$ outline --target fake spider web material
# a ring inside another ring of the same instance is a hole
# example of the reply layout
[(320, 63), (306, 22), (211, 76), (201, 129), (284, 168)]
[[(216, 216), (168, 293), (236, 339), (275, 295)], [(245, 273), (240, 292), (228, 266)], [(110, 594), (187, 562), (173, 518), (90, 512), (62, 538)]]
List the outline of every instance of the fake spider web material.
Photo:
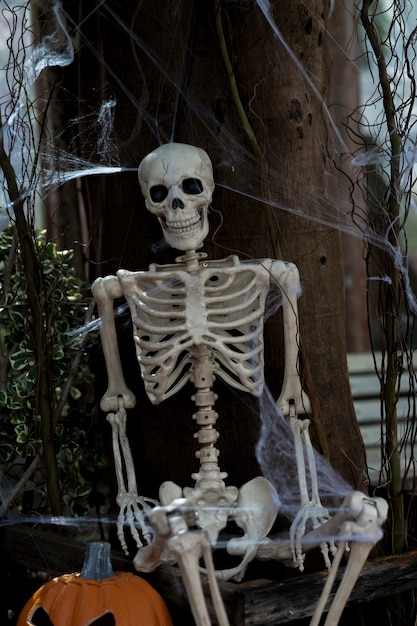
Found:
[[(152, 46), (152, 36), (145, 41), (136, 33), (134, 25), (141, 17), (141, 2), (135, 14), (129, 14), (115, 3), (104, 0), (97, 3), (79, 24), (65, 9), (65, 3), (52, 2), (48, 25), (50, 30), (36, 41), (25, 6), (6, 6), (2, 18), (11, 32), (10, 49), (14, 51), (6, 71), (9, 90), (2, 96), (3, 138), (20, 180), (22, 197), (39, 194), (51, 199), (63, 183), (94, 176), (132, 175), (137, 169), (136, 156), (117, 140), (117, 119), (124, 111), (124, 102), (106, 93), (106, 85), (100, 85), (103, 95), (91, 102), (84, 103), (82, 116), (74, 114), (56, 136), (48, 129), (40, 154), (36, 155), (24, 139), (33, 133), (28, 104), (34, 102), (35, 83), (50, 69), (58, 71), (75, 63), (79, 46), (87, 46), (101, 63), (100, 49), (89, 39), (90, 23), (98, 12), (107, 21), (117, 26), (119, 32), (131, 41), (133, 72), (140, 76), (148, 70), (159, 83), (160, 97), (152, 109), (146, 107), (147, 94), (144, 88), (139, 101), (129, 83), (124, 83), (111, 67), (105, 66), (125, 100), (138, 114), (132, 133), (140, 143), (142, 125), (151, 134), (155, 145), (176, 139), (176, 123), (186, 111), (192, 113), (196, 129), (189, 142), (198, 141), (198, 125), (209, 130), (221, 156), (215, 163), (216, 186), (243, 197), (258, 201), (260, 206), (265, 202), (275, 211), (281, 211), (356, 237), (392, 258), (403, 281), (407, 307), (413, 317), (417, 311), (415, 295), (410, 282), (404, 230), (400, 240), (393, 242), (389, 232), (381, 233), (368, 218), (362, 202), (351, 207), (339, 206), (329, 187), (321, 190), (297, 188), (279, 198), (269, 197), (258, 182), (266, 175), (257, 156), (241, 133), (232, 133), (223, 122), (223, 103), (215, 98), (213, 110), (208, 110), (188, 89), (192, 59), (196, 44), (193, 40), (194, 2), (187, 23), (180, 22), (181, 6), (177, 3), (164, 18), (170, 20), (172, 31), (171, 51), (166, 62)], [(389, 132), (385, 126), (380, 103), (381, 95), (375, 79), (366, 100), (346, 117), (351, 134), (358, 144), (354, 152), (348, 147), (323, 98), (320, 86), (282, 36), (267, 0), (258, 0), (257, 5), (263, 27), (273, 32), (279, 54), (288, 56), (309, 89), (310, 96), (320, 102), (328, 133), (335, 146), (337, 167), (341, 169), (343, 160), (349, 159), (349, 175), (357, 179), (356, 188), (364, 195), (365, 176), (370, 169), (384, 181), (389, 163)], [(410, 69), (415, 58), (413, 34), (409, 33), (403, 57), (399, 52), (401, 28), (407, 33), (406, 23), (412, 9), (406, 1), (397, 20), (398, 27), (387, 33), (386, 42), (395, 70), (398, 98), (398, 125), (406, 138), (399, 159), (401, 187), (397, 189), (403, 211), (399, 218), (405, 225), (415, 212), (413, 189), (415, 178), (415, 112), (412, 102), (414, 80)], [(261, 403), (261, 434), (257, 449), (259, 462), (265, 474), (277, 487), (281, 505), (291, 519), (296, 508), (296, 496), (293, 491), (296, 481), (292, 437), (288, 424), (277, 412), (267, 392)], [(326, 497), (344, 496), (350, 487), (317, 455), (320, 489)], [(179, 38), (188, 42), (182, 63), (183, 71), (180, 77), (170, 75), (170, 62), (175, 56), (175, 41)], [(282, 179), (293, 174), (285, 169), (285, 158), (269, 166), (266, 176), (278, 188)], [(170, 104), (174, 111), (171, 133), (167, 133), (165, 96), (167, 85), (177, 96)], [(280, 451), (279, 468), (286, 467), (286, 472), (278, 471), (277, 457), (268, 458), (271, 440)], [(20, 11), (24, 14), (24, 35), (18, 36), (14, 22)], [(368, 281), (390, 282), (390, 276), (377, 271)], [(353, 181), (346, 176), (342, 183), (346, 195), (353, 194)], [(365, 75), (361, 60), (351, 57), (349, 61), (357, 71)], [(79, 524), (81, 520), (49, 519), (48, 523)], [(21, 85), (18, 98), (10, 97), (14, 80)], [(100, 325), (98, 320), (77, 331), (92, 332)], [(386, 5), (379, 19), (399, 9)], [(365, 150), (359, 135), (369, 132), (369, 142)], [(43, 165), (33, 177), (31, 165), (39, 160)], [(368, 189), (374, 203), (381, 208), (377, 192)], [(138, 60), (138, 51), (149, 60), (146, 69)], [(13, 208), (4, 198), (3, 203), (13, 218)], [(19, 77), (12, 77), (12, 65), (20, 69)], [(75, 93), (67, 93), (73, 107), (77, 97)], [(280, 298), (270, 305), (270, 313), (275, 312)], [(305, 210), (307, 192), (311, 211)], [(256, 118), (255, 104), (251, 101), (252, 112)], [(361, 54), (370, 57), (369, 50)], [(88, 235), (81, 245), (87, 245)], [(370, 80), (367, 72), (364, 83)]]

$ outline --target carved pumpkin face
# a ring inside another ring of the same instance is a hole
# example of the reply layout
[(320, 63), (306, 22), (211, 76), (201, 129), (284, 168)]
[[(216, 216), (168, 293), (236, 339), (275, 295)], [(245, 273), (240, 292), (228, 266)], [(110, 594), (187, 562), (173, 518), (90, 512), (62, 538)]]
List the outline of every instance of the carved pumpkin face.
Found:
[[(56, 578), (43, 585), (28, 601), (20, 614), (17, 626), (172, 626), (172, 622), (166, 606), (162, 598), (147, 582), (136, 575), (126, 572), (117, 572), (97, 580), (84, 577), (85, 564), (81, 574), (67, 574)], [(91, 567), (88, 572), (91, 576)]]

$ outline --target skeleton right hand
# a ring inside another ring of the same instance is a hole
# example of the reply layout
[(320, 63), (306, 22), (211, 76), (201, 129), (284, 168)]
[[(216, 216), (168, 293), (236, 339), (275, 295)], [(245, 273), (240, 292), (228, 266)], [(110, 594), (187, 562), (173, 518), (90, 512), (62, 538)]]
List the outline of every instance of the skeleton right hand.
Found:
[[(118, 494), (116, 501), (119, 506), (119, 513), (117, 521), (117, 534), (122, 548), (125, 554), (129, 555), (124, 533), (124, 525), (128, 526), (131, 534), (135, 541), (137, 548), (141, 548), (145, 544), (150, 544), (151, 540), (150, 528), (146, 524), (146, 513), (160, 503), (156, 500), (121, 490)], [(145, 542), (143, 542), (137, 528), (138, 525), (142, 536)]]

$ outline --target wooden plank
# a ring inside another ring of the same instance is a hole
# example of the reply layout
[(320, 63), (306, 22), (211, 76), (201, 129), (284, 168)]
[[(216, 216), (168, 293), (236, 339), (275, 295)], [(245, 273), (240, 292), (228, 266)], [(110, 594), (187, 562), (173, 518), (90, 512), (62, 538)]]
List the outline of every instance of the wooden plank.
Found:
[[(244, 623), (253, 626), (270, 626), (287, 623), (299, 619), (310, 617), (321, 592), (326, 576), (325, 572), (315, 574), (301, 575), (296, 578), (253, 588), (252, 593), (245, 593), (245, 610)], [(361, 604), (417, 588), (417, 578), (415, 574), (417, 562), (417, 553), (413, 552), (399, 557), (391, 556), (377, 559), (365, 565), (348, 601), (348, 605)], [(337, 578), (335, 587), (327, 605), (329, 607), (341, 577), (340, 573)]]
[[(367, 374), (360, 377), (350, 376), (350, 385), (352, 393), (354, 399), (359, 400), (376, 399), (380, 399), (380, 383), (377, 377)], [(398, 396), (401, 399), (407, 399), (410, 392), (410, 382), (403, 376)]]
[[(311, 616), (324, 584), (326, 571), (310, 574), (302, 574), (280, 581), (258, 580), (242, 583), (220, 582), (219, 584), (231, 626), (271, 626), (290, 623), (295, 620)], [(1, 560), (18, 562), (32, 568), (48, 571), (55, 575), (79, 570), (83, 561), (85, 544), (74, 539), (27, 527), (10, 526), (2, 528), (0, 535)], [(359, 604), (417, 588), (417, 551), (402, 555), (379, 558), (365, 564), (359, 580), (352, 593), (349, 604)], [(188, 604), (178, 569), (162, 565), (152, 576), (147, 577), (168, 603), (185, 613), (189, 613)], [(132, 561), (117, 551), (113, 551), (112, 562), (115, 570), (132, 570)], [(214, 624), (215, 622), (207, 580), (203, 575), (202, 582)], [(341, 578), (345, 568), (341, 568), (337, 581)]]
[(382, 354), (380, 351), (376, 351), (373, 356), (372, 352), (356, 353), (348, 353), (347, 358), (349, 373), (354, 375), (357, 374), (361, 374), (374, 373), (375, 369), (375, 362), (379, 370), (380, 370), (382, 366)]
[[(350, 353), (347, 355), (348, 369), (350, 374), (353, 375), (366, 374), (374, 371), (374, 361), (373, 356), (371, 352), (367, 352), (365, 353)], [(375, 353), (375, 359), (377, 364), (381, 364), (382, 357), (381, 353)]]
[[(384, 482), (388, 479), (384, 474), (380, 475), (382, 465), (380, 445), (381, 437), (381, 419), (380, 384), (375, 369), (374, 361), (371, 353), (348, 354), (348, 366), (352, 393), (356, 414), (365, 445), (369, 477), (372, 485), (378, 484), (380, 479)], [(414, 458), (412, 444), (409, 439), (410, 413), (409, 399), (410, 393), (410, 384), (407, 376), (402, 376), (397, 408), (398, 422), (399, 427), (398, 433), (401, 444), (401, 464), (403, 473), (407, 473), (405, 488), (411, 490), (414, 484), (414, 468), (409, 466), (409, 461)], [(380, 368), (382, 361), (382, 353), (375, 353), (376, 364)]]
[[(380, 391), (380, 383), (375, 369), (375, 365), (371, 353), (362, 353), (358, 354), (348, 354), (347, 357), (349, 374), (352, 392), (354, 398), (379, 397)], [(400, 396), (408, 396), (410, 389), (410, 383), (408, 375), (404, 374), (401, 378), (400, 383)], [(380, 371), (382, 359), (381, 353), (376, 353), (375, 360)], [(408, 372), (405, 366), (404, 371)]]
[[(369, 424), (375, 424), (380, 422), (381, 418), (380, 414), (381, 410), (380, 402), (379, 398), (368, 398), (358, 399), (357, 397), (353, 397), (355, 407), (359, 423), (364, 425)], [(405, 421), (408, 415), (409, 408), (407, 398), (399, 398), (397, 408), (398, 419), (400, 423)]]

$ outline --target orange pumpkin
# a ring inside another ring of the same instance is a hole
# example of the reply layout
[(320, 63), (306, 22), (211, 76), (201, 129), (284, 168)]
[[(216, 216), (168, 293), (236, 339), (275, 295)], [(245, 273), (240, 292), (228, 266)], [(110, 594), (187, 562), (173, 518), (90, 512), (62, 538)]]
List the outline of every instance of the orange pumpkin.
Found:
[(136, 575), (126, 572), (113, 572), (110, 561), (110, 549), (109, 544), (101, 542), (87, 544), (86, 558), (81, 573), (66, 574), (49, 581), (38, 590), (25, 605), (19, 617), (17, 626), (100, 626), (172, 626), (172, 622), (167, 608), (162, 598), (147, 582)]

